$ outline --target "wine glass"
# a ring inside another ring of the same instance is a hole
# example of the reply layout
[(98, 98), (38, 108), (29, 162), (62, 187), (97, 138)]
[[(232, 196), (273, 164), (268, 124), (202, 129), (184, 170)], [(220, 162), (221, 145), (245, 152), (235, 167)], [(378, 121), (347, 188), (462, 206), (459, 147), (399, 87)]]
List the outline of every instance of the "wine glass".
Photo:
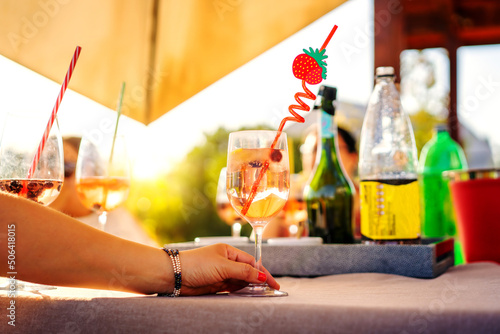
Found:
[(219, 178), (216, 199), (216, 209), (219, 216), (225, 223), (231, 226), (231, 234), (233, 238), (237, 239), (241, 237), (241, 231), (242, 225), (246, 223), (246, 221), (242, 220), (238, 214), (233, 208), (230, 203), (227, 195), (226, 184), (226, 172), (227, 168), (225, 167), (221, 169)]
[(100, 228), (104, 231), (107, 220), (107, 213), (117, 207), (124, 202), (128, 195), (130, 184), (130, 168), (126, 149), (125, 138), (121, 135), (114, 136), (114, 133), (98, 133), (92, 132), (91, 135), (83, 136), (79, 150), (75, 174), (76, 187), (78, 195), (83, 205), (97, 213)]
[[(262, 260), (261, 256), (262, 234), (267, 223), (282, 210), (287, 200), (289, 192), (289, 163), (286, 134), (274, 131), (258, 130), (233, 132), (229, 136), (227, 171), (227, 193), (230, 203), (240, 216), (251, 224), (255, 234), (255, 268), (261, 270)], [(245, 288), (234, 292), (234, 294), (244, 296), (287, 296), (287, 293), (270, 288), (265, 282), (260, 284), (250, 284)]]
[(0, 191), (23, 197), (44, 205), (50, 204), (58, 195), (62, 186), (64, 175), (64, 166), (62, 146), (62, 140), (56, 119), (52, 127), (32, 176), (28, 175), (39, 145), (42, 139), (48, 117), (32, 112), (7, 113), (0, 141)]
[[(0, 191), (28, 199), (46, 206), (56, 199), (62, 187), (64, 176), (64, 163), (62, 145), (62, 140), (59, 130), (57, 118), (53, 124), (33, 173), (29, 175), (38, 148), (42, 140), (49, 115), (39, 112), (25, 111), (7, 112), (0, 139)], [(35, 291), (55, 289), (55, 287), (16, 280), (16, 290), (21, 291)], [(2, 284), (2, 289), (7, 288)]]

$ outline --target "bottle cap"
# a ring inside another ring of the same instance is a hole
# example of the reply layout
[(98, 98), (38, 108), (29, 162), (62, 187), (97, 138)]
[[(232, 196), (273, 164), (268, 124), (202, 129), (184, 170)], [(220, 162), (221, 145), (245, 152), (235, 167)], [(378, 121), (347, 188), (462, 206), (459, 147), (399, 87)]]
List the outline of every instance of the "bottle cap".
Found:
[(394, 69), (393, 67), (389, 66), (383, 66), (385, 67), (380, 67), (376, 68), (376, 77), (386, 77), (395, 76)]
[(319, 107), (329, 114), (333, 116), (335, 115), (335, 104), (337, 89), (334, 87), (323, 85), (321, 85), (318, 94), (321, 98), (317, 99)]
[(334, 87), (323, 85), (321, 85), (319, 90), (318, 95), (319, 95), (328, 100), (332, 100), (332, 101), (336, 100), (337, 89)]
[(446, 124), (438, 124), (435, 126), (435, 130), (437, 133), (442, 132), (447, 132), (448, 130), (448, 128)]

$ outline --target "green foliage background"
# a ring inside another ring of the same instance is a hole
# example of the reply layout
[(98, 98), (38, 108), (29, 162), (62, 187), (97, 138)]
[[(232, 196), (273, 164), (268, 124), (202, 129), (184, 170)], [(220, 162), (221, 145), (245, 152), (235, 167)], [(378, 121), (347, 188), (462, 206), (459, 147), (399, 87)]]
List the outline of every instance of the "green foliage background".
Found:
[[(205, 134), (205, 143), (195, 148), (187, 154), (184, 160), (168, 173), (154, 180), (136, 182), (132, 186), (131, 192), (127, 201), (127, 207), (142, 223), (151, 236), (156, 239), (160, 244), (177, 242), (192, 241), (195, 237), (210, 236), (231, 236), (231, 229), (218, 216), (215, 207), (215, 202), (218, 180), (221, 168), (226, 167), (227, 157), (227, 147), (229, 132), (226, 128), (220, 128), (212, 134)], [(246, 223), (242, 230), (242, 235), (250, 235), (251, 227)], [(251, 128), (254, 129), (266, 129), (265, 125)]]

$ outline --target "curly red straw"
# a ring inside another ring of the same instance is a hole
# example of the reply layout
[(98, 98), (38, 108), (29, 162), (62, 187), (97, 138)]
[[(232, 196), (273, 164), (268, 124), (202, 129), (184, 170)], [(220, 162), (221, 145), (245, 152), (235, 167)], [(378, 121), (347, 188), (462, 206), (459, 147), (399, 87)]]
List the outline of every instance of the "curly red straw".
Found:
[[(278, 133), (271, 146), (271, 150), (275, 147), (285, 125), (287, 121), (295, 121), (300, 123), (304, 123), (305, 121), (304, 117), (300, 116), (295, 110), (309, 111), (310, 107), (301, 99), (301, 97), (310, 99), (314, 101), (316, 97), (306, 86), (305, 80), (302, 80), (302, 86), (305, 93), (301, 92), (297, 92), (294, 96), (299, 105), (290, 105), (288, 109), (293, 116), (286, 117), (282, 120), (278, 129)], [(241, 211), (242, 215), (246, 214), (253, 200), (256, 195), (258, 185), (263, 177), (269, 166), (269, 162), (267, 159), (262, 167), (261, 172), (258, 176), (253, 185), (250, 194)]]
[(278, 132), (282, 132), (283, 129), (287, 121), (295, 121), (300, 123), (304, 123), (305, 121), (304, 117), (301, 116), (295, 112), (295, 110), (310, 111), (310, 107), (301, 99), (301, 97), (313, 100), (313, 102), (316, 98), (316, 95), (311, 92), (306, 86), (306, 81), (302, 79), (302, 86), (305, 92), (298, 92), (294, 95), (295, 99), (300, 105), (290, 105), (288, 109), (293, 116), (286, 117), (282, 120), (278, 129)]
[[(306, 81), (302, 79), (302, 85), (304, 92), (297, 92), (294, 96), (299, 105), (290, 105), (288, 109), (292, 116), (285, 117), (281, 122), (277, 132), (277, 134), (270, 148), (274, 149), (287, 121), (295, 121), (303, 124), (306, 120), (295, 111), (297, 110), (310, 111), (310, 107), (305, 102), (301, 100), (301, 97), (310, 99), (314, 101), (316, 97), (306, 86)], [(266, 160), (263, 165), (259, 174), (252, 187), (250, 194), (245, 203), (240, 213), (244, 216), (247, 212), (256, 195), (258, 186), (260, 183), (270, 164), (268, 160)], [(320, 51), (326, 48), (338, 27), (336, 24), (332, 29), (321, 47)]]

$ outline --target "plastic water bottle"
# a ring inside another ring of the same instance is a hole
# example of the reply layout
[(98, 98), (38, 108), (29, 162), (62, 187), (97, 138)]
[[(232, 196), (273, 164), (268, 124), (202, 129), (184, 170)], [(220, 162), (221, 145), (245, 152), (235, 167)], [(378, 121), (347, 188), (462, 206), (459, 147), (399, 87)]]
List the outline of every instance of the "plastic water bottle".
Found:
[(360, 184), (361, 230), (362, 241), (366, 244), (420, 244), (420, 214), (419, 193), (417, 177), (418, 156), (413, 131), (409, 117), (404, 112), (401, 106), (399, 93), (394, 84), (394, 69), (390, 67), (378, 67), (376, 71), (376, 84), (370, 98), (361, 133), (359, 170)]

